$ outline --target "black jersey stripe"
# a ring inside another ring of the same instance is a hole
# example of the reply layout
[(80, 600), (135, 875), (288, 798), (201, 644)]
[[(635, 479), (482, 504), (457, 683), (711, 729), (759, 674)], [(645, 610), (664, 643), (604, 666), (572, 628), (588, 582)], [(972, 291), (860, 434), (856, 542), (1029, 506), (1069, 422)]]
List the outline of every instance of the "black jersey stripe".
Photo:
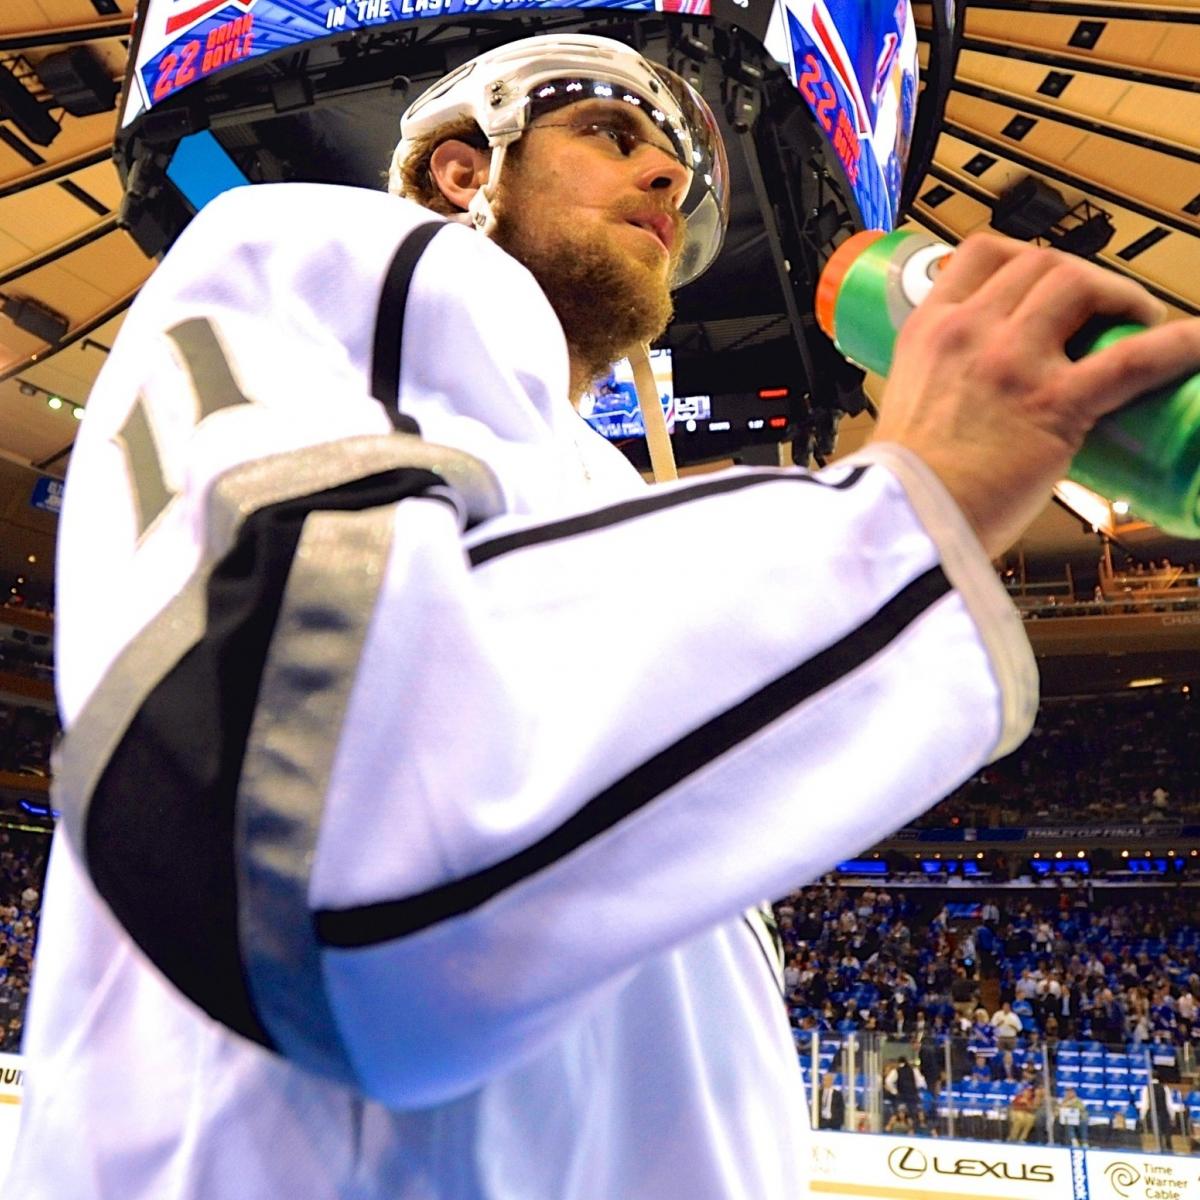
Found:
[(773, 990), (778, 991), (782, 998), (786, 998), (786, 990), (782, 987), (779, 973), (780, 969), (773, 960), (770, 953), (755, 929), (752, 917), (748, 914), (743, 916), (742, 923), (755, 944), (768, 972)]
[(699, 726), (610, 785), (538, 842), (492, 866), (414, 896), (343, 909), (324, 909), (313, 914), (318, 936), (327, 946), (345, 948), (364, 947), (408, 936), (474, 909), (552, 865), (633, 814), (674, 785), (709, 764), (807, 700), (839, 681), (885, 648), (952, 587), (939, 565), (912, 580), (856, 629), (743, 700)]
[[(399, 467), (259, 508), (244, 518), (233, 543), (203, 582), (205, 616), (198, 640), (184, 648), (142, 700), (99, 774), (84, 819), (84, 854), (95, 888), (149, 959), (184, 994), (208, 1014), (250, 1040), (274, 1048), (248, 985), (239, 920), (237, 805), (239, 782), (276, 622), (304, 522), (311, 512), (361, 512), (397, 503), (410, 496), (438, 495), (444, 481), (428, 470)], [(276, 471), (296, 472), (294, 456), (275, 462)]]
[(415, 420), (399, 411), (399, 396), (403, 326), (413, 274), (421, 256), (434, 236), (447, 227), (448, 222), (439, 220), (419, 225), (408, 234), (398, 248), (386, 272), (378, 306), (374, 331), (371, 370), (371, 393), (384, 407), (394, 427), (402, 432), (419, 433)]
[(842, 480), (830, 482), (808, 473), (773, 470), (723, 476), (691, 487), (661, 491), (655, 490), (648, 495), (597, 510), (478, 543), (467, 552), (471, 565), (475, 567), (513, 551), (589, 532), (697, 500), (738, 491), (760, 484), (789, 481), (813, 484), (839, 490), (851, 489), (863, 476), (870, 466), (864, 465), (853, 468)]

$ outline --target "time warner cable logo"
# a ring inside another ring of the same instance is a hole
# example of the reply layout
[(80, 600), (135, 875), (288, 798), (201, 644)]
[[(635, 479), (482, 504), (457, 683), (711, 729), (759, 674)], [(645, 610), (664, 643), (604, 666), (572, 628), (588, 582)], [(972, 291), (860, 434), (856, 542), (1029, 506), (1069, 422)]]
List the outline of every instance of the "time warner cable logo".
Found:
[(1105, 1170), (1105, 1174), (1114, 1189), (1121, 1198), (1128, 1198), (1132, 1190), (1141, 1178), (1140, 1172), (1132, 1164), (1122, 1161), (1111, 1163)]
[(930, 1158), (914, 1146), (900, 1146), (890, 1152), (887, 1159), (888, 1169), (898, 1178), (910, 1181), (920, 1178), (930, 1171), (937, 1175), (966, 1178), (981, 1178), (990, 1176), (1003, 1180), (1036, 1183), (1054, 1183), (1054, 1172), (1051, 1164), (1010, 1163), (1002, 1160), (993, 1162), (975, 1158), (944, 1159), (935, 1154)]

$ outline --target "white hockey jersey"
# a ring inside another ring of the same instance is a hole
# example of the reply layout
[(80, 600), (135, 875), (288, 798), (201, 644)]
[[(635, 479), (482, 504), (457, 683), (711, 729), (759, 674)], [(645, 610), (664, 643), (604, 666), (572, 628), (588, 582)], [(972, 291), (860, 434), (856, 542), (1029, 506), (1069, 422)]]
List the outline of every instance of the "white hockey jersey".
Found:
[(199, 214), (138, 297), (89, 403), (68, 476), (59, 554), (58, 687), (67, 736), (56, 770), (62, 822), (52, 856), (28, 1026), (25, 1118), (5, 1196), (52, 1200), (791, 1200), (804, 1192), (806, 1106), (776, 978), (745, 910), (764, 896), (782, 894), (895, 829), (1026, 735), (1036, 707), (1036, 671), (1020, 622), (961, 515), (931, 473), (902, 449), (881, 445), (824, 472), (741, 470), (650, 489), (567, 403), (568, 353), (554, 314), (528, 272), (477, 233), (443, 222), (407, 274), (409, 233), (436, 217), (381, 193), (312, 185), (269, 185), (229, 192)]

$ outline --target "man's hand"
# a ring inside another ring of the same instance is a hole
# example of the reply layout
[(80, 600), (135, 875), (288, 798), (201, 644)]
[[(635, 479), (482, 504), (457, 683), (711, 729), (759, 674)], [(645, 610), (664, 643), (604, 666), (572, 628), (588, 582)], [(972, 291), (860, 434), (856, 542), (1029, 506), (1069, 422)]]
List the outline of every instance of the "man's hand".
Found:
[[(919, 455), (937, 473), (973, 525), (988, 555), (995, 558), (1014, 542), (1036, 516), (1096, 420), (1149, 389), (1200, 369), (1200, 319), (1164, 323), (1165, 307), (1135, 283), (1076, 257), (989, 235), (967, 238), (949, 259), (927, 299), (906, 322), (899, 337), (874, 439), (902, 444)], [(1065, 355), (1067, 341), (1093, 316), (1110, 316), (1151, 326), (1148, 330), (1074, 363)]]

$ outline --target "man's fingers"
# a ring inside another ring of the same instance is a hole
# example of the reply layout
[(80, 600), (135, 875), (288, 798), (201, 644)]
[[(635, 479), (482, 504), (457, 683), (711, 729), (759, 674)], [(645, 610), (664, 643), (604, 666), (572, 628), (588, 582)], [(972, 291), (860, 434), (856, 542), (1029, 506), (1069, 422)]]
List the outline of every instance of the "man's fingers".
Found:
[(1200, 318), (1173, 321), (1127, 338), (1074, 364), (1069, 368), (1072, 393), (1080, 398), (1092, 420), (1120, 407), (1142, 393), (1200, 372)]
[(928, 298), (935, 302), (961, 303), (973, 295), (1007, 263), (1028, 250), (1028, 245), (1009, 239), (990, 235), (976, 235), (964, 240), (944, 262)]
[(1003, 261), (962, 304), (964, 311), (969, 310), (974, 318), (982, 323), (990, 316), (996, 322), (1006, 319), (1019, 307), (1032, 290), (1048, 275), (1058, 269), (1060, 256), (1054, 252), (1042, 248), (1019, 246), (1019, 252)]
[(1049, 353), (1062, 349), (1070, 338), (1093, 316), (1120, 318), (1148, 326), (1157, 325), (1165, 319), (1167, 311), (1165, 306), (1136, 283), (1120, 275), (1069, 256), (1050, 252), (1054, 256), (1050, 268), (1032, 281), (1029, 289), (1011, 311), (1009, 322), (1012, 336), (1021, 340), (1030, 352)]
[(1093, 316), (1113, 316), (1152, 327), (1166, 317), (1166, 307), (1132, 280), (1064, 253), (984, 234), (965, 240), (948, 260), (930, 294), (930, 301), (966, 305), (975, 315), (1013, 318), (1013, 336), (1035, 341), (1039, 350), (1059, 349)]

